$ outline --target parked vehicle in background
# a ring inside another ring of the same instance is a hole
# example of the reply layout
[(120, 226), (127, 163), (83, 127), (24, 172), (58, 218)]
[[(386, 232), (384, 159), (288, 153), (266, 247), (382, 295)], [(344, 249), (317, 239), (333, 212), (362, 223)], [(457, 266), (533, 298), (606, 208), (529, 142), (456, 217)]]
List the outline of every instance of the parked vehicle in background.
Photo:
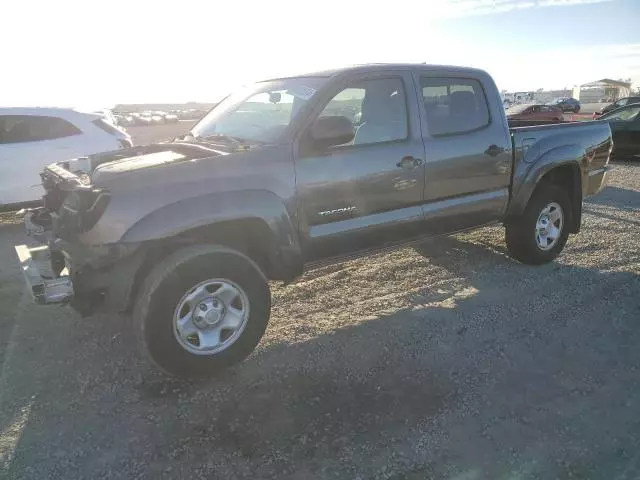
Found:
[(507, 119), (510, 125), (519, 126), (525, 126), (525, 124), (533, 124), (537, 123), (541, 124), (548, 123), (557, 123), (563, 121), (563, 112), (560, 107), (553, 105), (534, 104), (532, 105), (517, 105), (513, 106), (506, 111)]
[(165, 123), (177, 123), (179, 120), (177, 115), (173, 113), (166, 113), (164, 117)]
[[(570, 233), (580, 231), (583, 198), (598, 192), (605, 183), (612, 137), (606, 122), (582, 122), (509, 129), (498, 89), (487, 72), (468, 68), (399, 64), (362, 66), (258, 82), (229, 95), (178, 141), (91, 156), (86, 177), (79, 178), (63, 164), (47, 166), (42, 176), (46, 190), (43, 207), (24, 216), (27, 227), (52, 243), (49, 260), (57, 278), (50, 280), (40, 278), (32, 254), (43, 255), (43, 250), (15, 247), (35, 300), (43, 303), (68, 300), (85, 315), (100, 309), (130, 312), (147, 358), (171, 376), (205, 375), (244, 359), (260, 341), (270, 317), (271, 299), (268, 280), (292, 281), (308, 268), (411, 243), (426, 238), (500, 222), (505, 225), (507, 249), (514, 258), (531, 266), (551, 262), (563, 249)], [(66, 262), (72, 277), (61, 275)]]
[(110, 109), (102, 109), (91, 112), (100, 115), (104, 120), (112, 125), (117, 126), (117, 121), (116, 117)]
[(593, 113), (593, 118), (595, 119), (607, 113), (617, 109), (624, 106), (637, 103), (640, 103), (640, 96), (629, 96), (631, 97), (626, 97), (619, 99), (611, 104), (607, 105), (600, 110)]
[(156, 112), (152, 112), (151, 114), (151, 118), (152, 124), (157, 125), (163, 124), (165, 123), (164, 116), (160, 113)]
[(136, 124), (135, 117), (129, 114), (119, 114), (115, 116), (116, 118), (117, 126), (125, 127), (128, 126), (132, 126)]
[(154, 120), (150, 112), (143, 112), (139, 114), (138, 114), (136, 118), (136, 124), (142, 126), (152, 125), (154, 124)]
[(608, 122), (612, 132), (614, 146), (612, 154), (616, 157), (630, 157), (640, 155), (640, 103), (633, 103), (602, 115), (599, 120)]
[(95, 113), (85, 113), (70, 109), (52, 108), (0, 108), (0, 208), (6, 210), (22, 204), (38, 201), (44, 192), (41, 186), (39, 173), (48, 164), (86, 156), (96, 153), (121, 149), (132, 145), (130, 135), (105, 120), (103, 116)]
[(179, 116), (180, 121), (181, 120), (198, 120), (202, 118), (206, 113), (205, 111), (197, 109), (188, 109), (182, 111)]
[(581, 107), (579, 101), (573, 98), (569, 97), (560, 97), (562, 98), (557, 98), (547, 104), (548, 105), (556, 106), (561, 108), (563, 112), (569, 112), (578, 113)]
[(528, 92), (525, 91), (521, 92), (515, 92), (511, 95), (513, 99), (512, 104), (531, 104), (535, 102), (534, 97), (535, 99), (535, 93), (530, 91)]

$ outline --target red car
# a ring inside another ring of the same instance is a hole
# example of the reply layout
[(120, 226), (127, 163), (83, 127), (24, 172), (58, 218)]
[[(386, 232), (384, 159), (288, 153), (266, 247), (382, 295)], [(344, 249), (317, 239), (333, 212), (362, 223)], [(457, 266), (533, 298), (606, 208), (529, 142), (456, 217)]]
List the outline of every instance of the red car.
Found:
[(539, 104), (531, 104), (527, 105), (515, 105), (506, 110), (507, 120), (528, 121), (555, 122), (559, 122), (563, 120), (563, 112), (561, 108), (556, 106)]

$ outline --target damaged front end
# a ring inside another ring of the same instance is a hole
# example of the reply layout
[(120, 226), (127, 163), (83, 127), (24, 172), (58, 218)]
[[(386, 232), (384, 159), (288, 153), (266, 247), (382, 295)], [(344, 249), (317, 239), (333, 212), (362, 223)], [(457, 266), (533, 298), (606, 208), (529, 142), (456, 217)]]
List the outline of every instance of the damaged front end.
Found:
[(83, 245), (79, 240), (82, 234), (92, 228), (100, 218), (110, 201), (109, 191), (93, 188), (88, 175), (72, 173), (60, 164), (55, 164), (46, 168), (41, 175), (46, 194), (43, 198), (43, 207), (19, 211), (24, 217), (25, 232), (35, 241), (27, 245), (19, 245), (15, 247), (27, 286), (35, 302), (39, 304), (69, 303), (84, 316), (101, 309), (119, 311), (124, 310), (128, 303), (128, 296), (136, 271), (143, 258), (136, 254), (138, 244)]
[[(223, 158), (231, 153), (211, 145), (182, 142), (172, 142), (107, 152), (50, 165), (40, 174), (45, 193), (42, 207), (23, 211), (26, 231), (39, 245), (19, 245), (16, 249), (27, 284), (36, 302), (45, 304), (50, 303), (69, 302), (83, 314), (91, 314), (97, 310), (124, 311), (130, 307), (137, 276), (144, 262), (152, 262), (150, 255), (162, 248), (163, 239), (153, 237), (142, 240), (124, 239), (126, 230), (160, 206), (168, 188), (178, 184), (190, 184), (186, 190), (172, 188), (174, 202), (193, 193), (192, 187), (209, 193), (210, 183), (203, 180), (214, 171), (210, 162), (198, 162), (198, 159)], [(150, 187), (156, 197), (146, 195), (140, 191)]]

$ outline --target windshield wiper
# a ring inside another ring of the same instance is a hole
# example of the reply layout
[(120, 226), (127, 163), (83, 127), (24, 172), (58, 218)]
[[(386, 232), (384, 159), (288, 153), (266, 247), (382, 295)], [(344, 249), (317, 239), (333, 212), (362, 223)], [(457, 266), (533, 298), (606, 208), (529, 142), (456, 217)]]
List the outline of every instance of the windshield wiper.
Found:
[(236, 146), (241, 147), (248, 147), (252, 145), (248, 140), (233, 136), (221, 133), (215, 133), (213, 134), (197, 137), (196, 136), (196, 140), (217, 140), (229, 142)]

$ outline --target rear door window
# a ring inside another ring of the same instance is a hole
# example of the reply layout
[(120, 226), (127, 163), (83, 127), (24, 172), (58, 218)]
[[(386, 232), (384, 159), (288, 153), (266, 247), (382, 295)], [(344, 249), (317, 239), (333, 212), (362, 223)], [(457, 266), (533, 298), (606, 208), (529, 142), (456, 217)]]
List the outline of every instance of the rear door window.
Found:
[(82, 134), (82, 131), (68, 121), (57, 117), (49, 116), (23, 115), (7, 115), (5, 116), (0, 116), (0, 143), (5, 144), (32, 142), (62, 138), (75, 135)]
[(479, 81), (468, 78), (436, 77), (422, 76), (421, 81), (428, 133), (433, 136), (461, 134), (480, 129), (489, 125), (490, 121), (489, 111), (485, 93)]

